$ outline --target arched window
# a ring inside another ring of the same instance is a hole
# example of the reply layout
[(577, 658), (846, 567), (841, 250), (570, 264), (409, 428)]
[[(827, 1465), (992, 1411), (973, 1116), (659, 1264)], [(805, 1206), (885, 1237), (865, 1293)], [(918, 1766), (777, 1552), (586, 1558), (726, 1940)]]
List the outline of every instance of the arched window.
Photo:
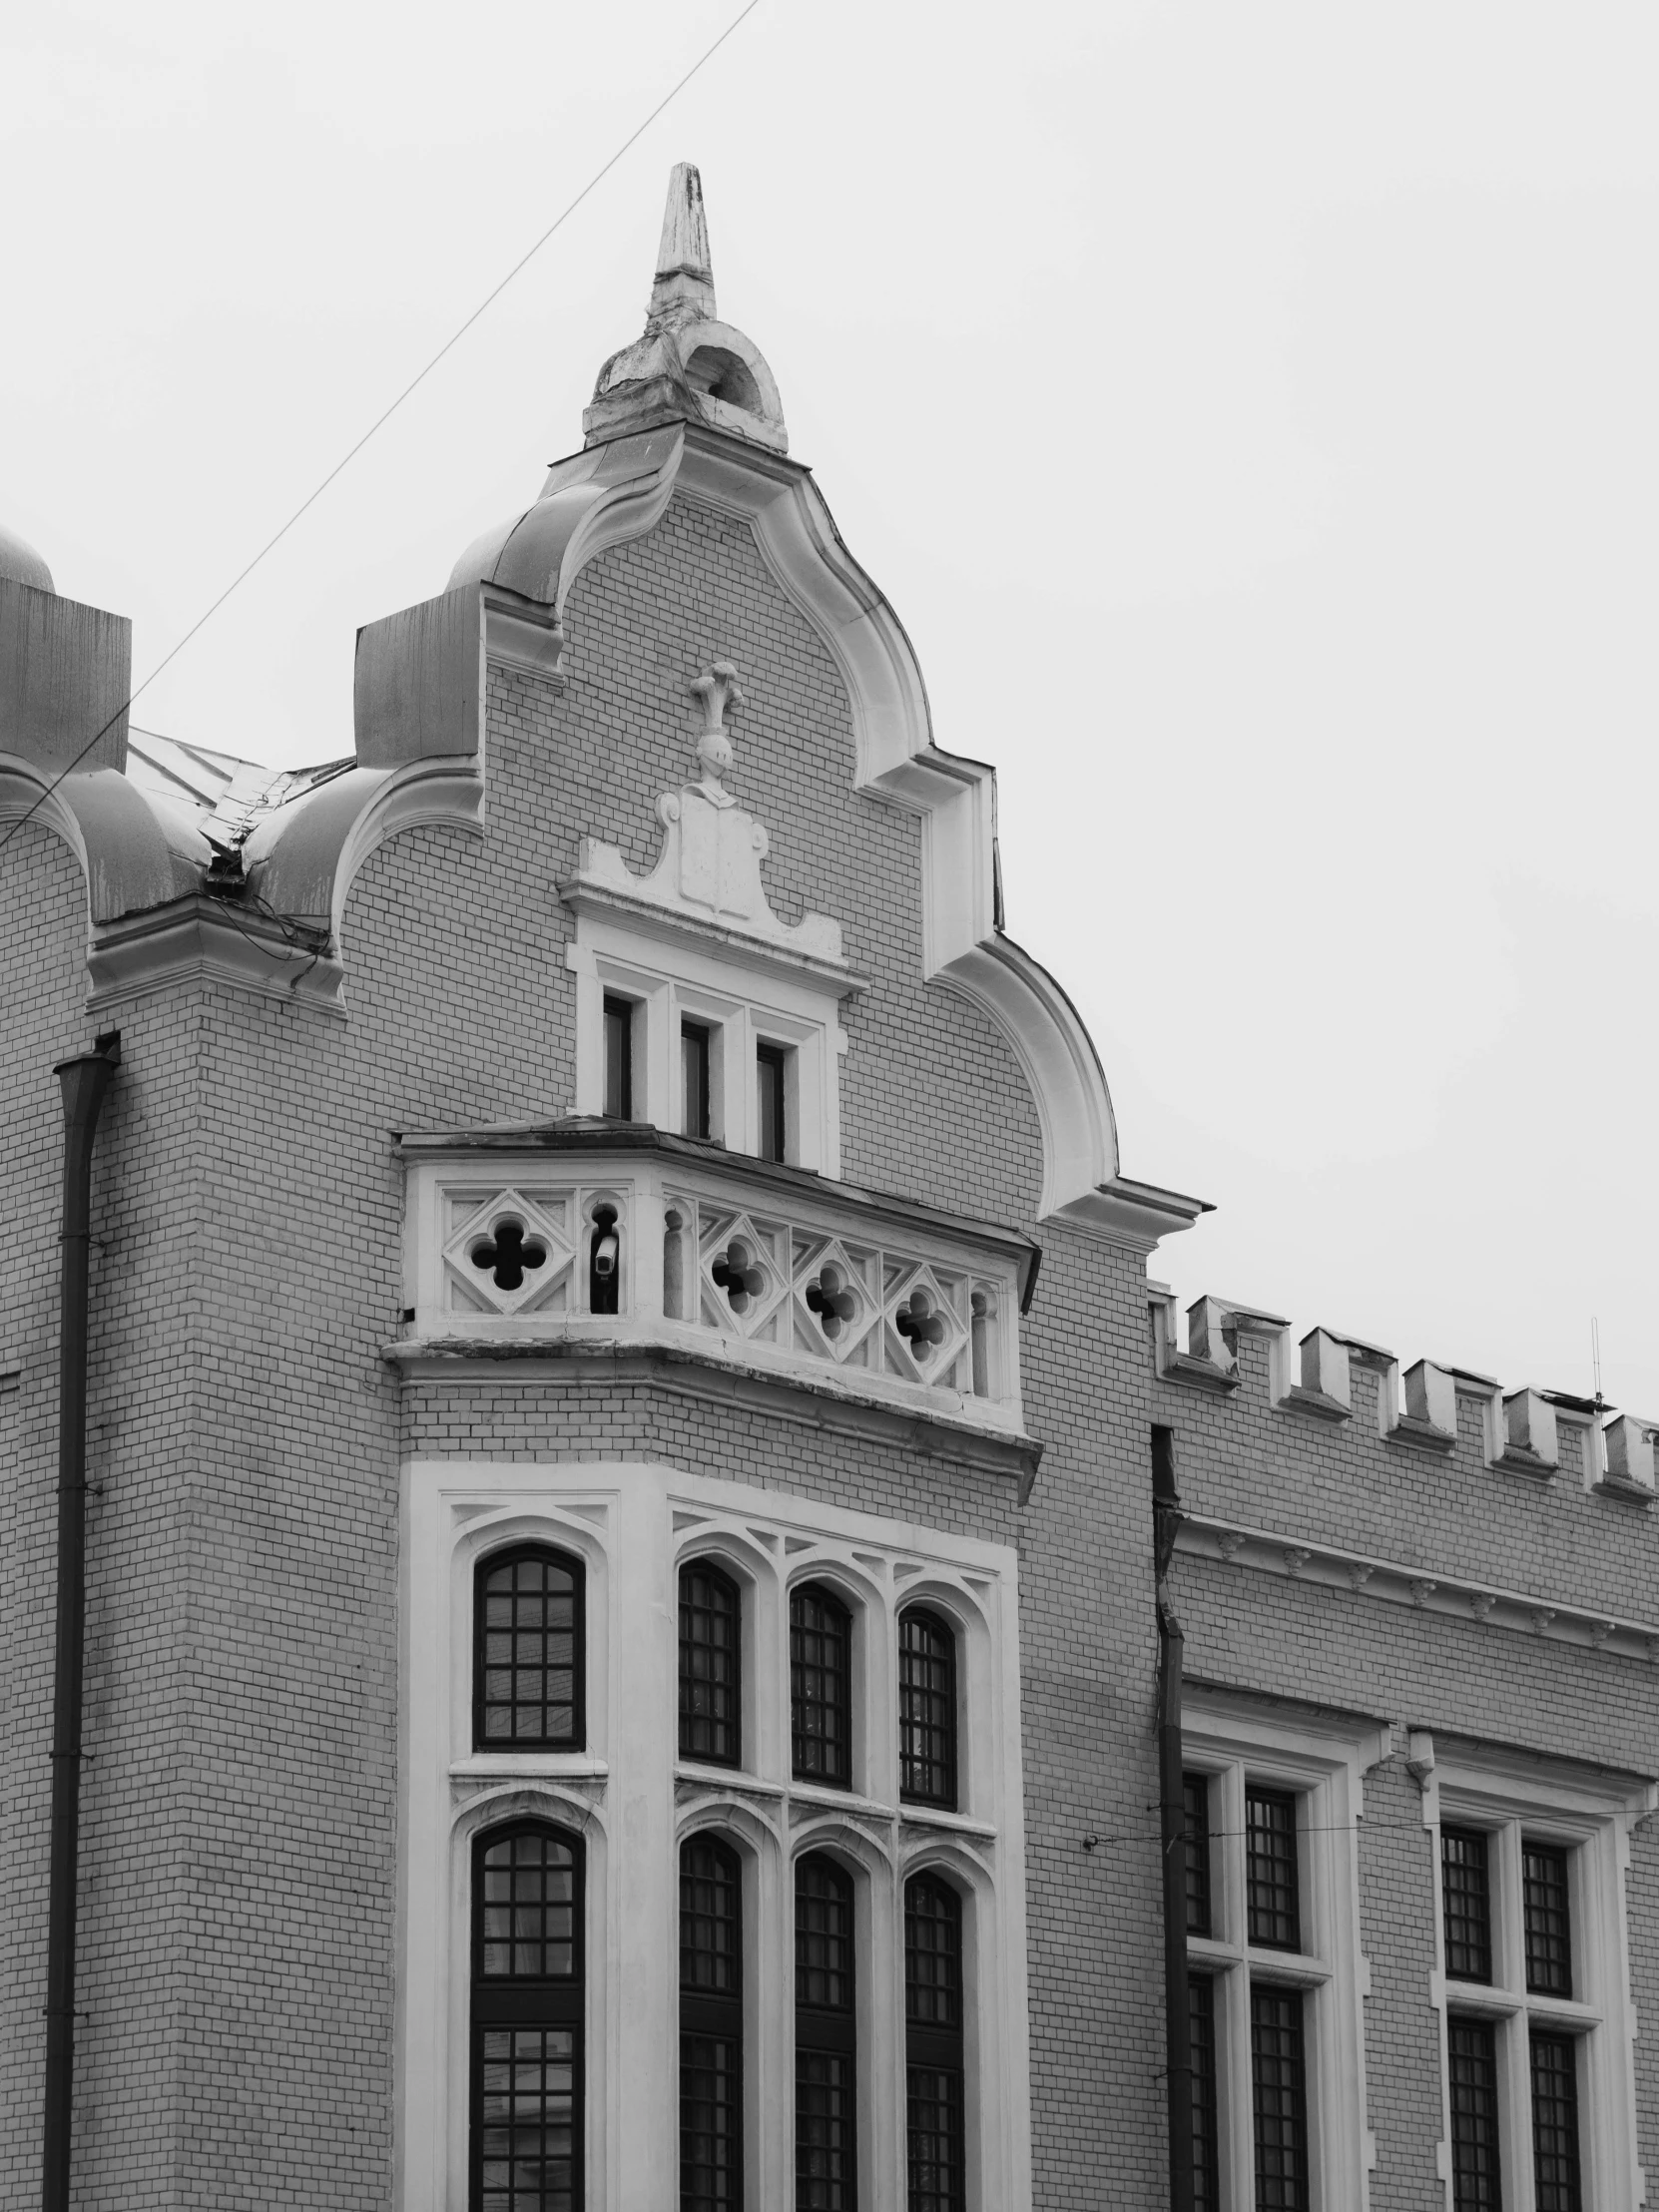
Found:
[(903, 1799), (955, 1810), (957, 1802), (955, 1636), (950, 1624), (936, 1614), (918, 1607), (904, 1611), (899, 1620), (899, 1686), (900, 1786)]
[(585, 1746), (583, 1568), (579, 1560), (542, 1545), (526, 1545), (488, 1554), (477, 1566), (475, 1581), (474, 1745), (477, 1750), (576, 1751)]
[(741, 2212), (743, 2201), (743, 1991), (741, 1863), (735, 1850), (711, 1837), (698, 1837), (683, 1845), (680, 1862), (680, 2200), (682, 2212)]
[(825, 1586), (807, 1583), (792, 1591), (790, 1605), (793, 1773), (796, 1778), (840, 1787), (851, 1787), (851, 1619), (847, 1608)]
[(965, 2212), (964, 2089), (961, 1905), (956, 1892), (934, 1875), (914, 1876), (905, 1886), (906, 2086), (907, 2118), (907, 2212)]
[(583, 1858), (579, 1840), (538, 1821), (484, 1831), (475, 1841), (473, 1859), (471, 2212), (579, 2212), (582, 2205)]
[(796, 2212), (856, 2212), (856, 2066), (853, 1885), (849, 1876), (827, 1857), (814, 1854), (798, 1860), (796, 1872)]
[(679, 1749), (683, 1758), (736, 1767), (742, 1764), (741, 1705), (741, 1596), (735, 1581), (708, 1561), (699, 1561), (682, 1568), (679, 1586)]

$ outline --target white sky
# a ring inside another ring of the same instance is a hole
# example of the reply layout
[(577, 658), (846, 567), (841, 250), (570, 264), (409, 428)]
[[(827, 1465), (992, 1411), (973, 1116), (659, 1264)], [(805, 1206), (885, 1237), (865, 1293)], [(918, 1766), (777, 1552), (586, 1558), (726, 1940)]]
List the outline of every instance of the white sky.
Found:
[[(1118, 1110), (1125, 1172), (1206, 1196), (1220, 1211), (1153, 1263), (1188, 1298), (1206, 1291), (1536, 1386), (1588, 1390), (1593, 1313), (1610, 1400), (1659, 1418), (1652, 1029), (1659, 912), (1654, 827), (1659, 14), (1649, 6), (1027, 5), (1017, 10), (764, 0), (724, 50), (137, 710), (139, 724), (278, 764), (348, 752), (354, 627), (442, 589), (454, 555), (573, 446), (600, 359), (640, 331), (670, 163), (702, 165), (722, 310), (763, 346), (780, 380), (795, 453), (814, 465), (850, 546), (892, 599), (922, 655), (941, 744), (997, 763), (1010, 927), (1071, 989), (1097, 1039)], [(62, 592), (133, 615), (138, 673), (161, 656), (734, 14), (737, 0), (575, 7), (61, 1), (0, 7), (0, 161), (8, 330), (0, 356), (0, 515), (47, 554)]]

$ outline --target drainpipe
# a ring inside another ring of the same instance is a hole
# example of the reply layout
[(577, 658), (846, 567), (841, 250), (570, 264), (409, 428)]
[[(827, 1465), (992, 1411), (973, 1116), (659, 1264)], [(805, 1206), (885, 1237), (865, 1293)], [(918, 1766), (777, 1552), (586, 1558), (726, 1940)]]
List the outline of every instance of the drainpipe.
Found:
[(1193, 2115), (1187, 1948), (1187, 1862), (1182, 1740), (1183, 1631), (1170, 1596), (1168, 1579), (1180, 1517), (1175, 1471), (1174, 1432), (1169, 1426), (1152, 1426), (1156, 1598), (1159, 1646), (1158, 1707), (1166, 2038), (1166, 2070), (1171, 2212), (1194, 2212)]
[(62, 1226), (56, 1607), (50, 1856), (47, 2061), (44, 2105), (43, 2212), (69, 2212), (71, 2167), (77, 1898), (85, 1601), (86, 1412), (92, 1148), (101, 1107), (119, 1061), (119, 1033), (99, 1038), (96, 1050), (57, 1065), (64, 1113), (64, 1193)]

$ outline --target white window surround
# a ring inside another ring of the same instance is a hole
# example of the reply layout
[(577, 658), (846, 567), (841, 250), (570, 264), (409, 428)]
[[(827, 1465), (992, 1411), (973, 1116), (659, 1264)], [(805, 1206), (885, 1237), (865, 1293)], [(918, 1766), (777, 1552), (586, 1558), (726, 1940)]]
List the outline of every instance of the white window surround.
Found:
[[(995, 2212), (1028, 2201), (1030, 2185), (1016, 1561), (1009, 1549), (652, 1464), (419, 1460), (403, 1469), (398, 2212), (466, 2212), (470, 1842), (481, 1827), (529, 1812), (579, 1830), (587, 1847), (587, 2206), (612, 2212), (676, 2202), (678, 2140), (678, 1848), (686, 1834), (716, 1828), (745, 1860), (748, 2174), (755, 2203), (790, 2202), (793, 2166), (793, 1861), (802, 1851), (828, 1851), (854, 1875), (858, 1948), (860, 2202), (898, 2205), (904, 2194), (902, 1892), (910, 1874), (936, 1867), (963, 1895), (971, 2212)], [(573, 1550), (587, 1563), (587, 1747), (573, 1754), (475, 1753), (470, 1739), (473, 1569), (486, 1551), (530, 1536)], [(677, 1759), (678, 1572), (695, 1556), (713, 1556), (739, 1581), (744, 1605), (744, 1769), (683, 1765)], [(801, 1580), (830, 1582), (854, 1610), (855, 1788), (839, 1792), (791, 1780), (787, 1594)], [(960, 1812), (899, 1805), (897, 1797), (897, 1616), (916, 1601), (948, 1615), (958, 1629)]]
[[(1624, 1887), (1632, 1823), (1659, 1807), (1659, 1790), (1650, 1785), (1496, 1747), (1456, 1745), (1413, 1731), (1410, 1753), (1423, 1782), (1423, 1821), (1432, 1839), (1435, 1948), (1429, 1998), (1439, 2017), (1442, 2104), (1439, 2161), (1446, 2212), (1452, 2207), (1446, 2025), (1450, 2013), (1497, 2024), (1502, 2186), (1506, 2212), (1534, 2212), (1527, 2022), (1572, 2032), (1578, 2040), (1579, 2137), (1585, 2212), (1618, 2212), (1647, 2202), (1645, 2175), (1638, 2161), (1633, 2049), (1637, 2025), (1630, 1987)], [(1440, 1837), (1441, 1824), (1484, 1831), (1492, 1838), (1489, 1879), (1492, 1907), (1493, 1984), (1448, 1981), (1444, 1969)], [(1520, 1852), (1523, 1839), (1568, 1848), (1574, 1999), (1527, 1994), (1520, 1900)]]
[[(1212, 1937), (1188, 1936), (1190, 1968), (1215, 1976), (1218, 2134), (1223, 2207), (1244, 2212), (1255, 2202), (1249, 1987), (1251, 1977), (1307, 1991), (1304, 2028), (1312, 2195), (1316, 2212), (1346, 2212), (1367, 2206), (1377, 2146), (1367, 2121), (1363, 2000), (1370, 1992), (1370, 1967), (1360, 1948), (1357, 1823), (1363, 1816), (1363, 1778), (1388, 1751), (1388, 1728), (1355, 1719), (1280, 1716), (1250, 1702), (1188, 1689), (1183, 1710), (1183, 1766), (1211, 1776)], [(1245, 1798), (1247, 1783), (1297, 1794), (1303, 1953), (1291, 1953), (1248, 1945), (1245, 1887)]]
[(629, 998), (635, 1005), (632, 1119), (684, 1133), (680, 1023), (687, 1018), (711, 1028), (711, 1135), (735, 1151), (755, 1155), (759, 1148), (758, 1043), (768, 1041), (788, 1047), (787, 1154), (789, 1162), (832, 1178), (840, 1174), (839, 1062), (848, 1044), (838, 1018), (839, 1001), (863, 982), (844, 966), (777, 952), (735, 937), (714, 940), (666, 917), (659, 928), (616, 916), (574, 889), (565, 894), (578, 911), (575, 941), (566, 947), (566, 964), (576, 977), (577, 1014), (576, 1112), (596, 1116), (605, 1112), (603, 1006), (607, 993)]

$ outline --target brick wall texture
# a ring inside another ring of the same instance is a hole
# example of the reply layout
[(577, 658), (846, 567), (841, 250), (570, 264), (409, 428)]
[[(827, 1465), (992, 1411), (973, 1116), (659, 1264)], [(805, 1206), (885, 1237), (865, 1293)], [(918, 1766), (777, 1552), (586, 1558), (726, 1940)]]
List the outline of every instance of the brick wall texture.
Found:
[[(598, 556), (568, 600), (568, 688), (492, 666), (488, 699), (486, 835), (421, 829), (383, 844), (356, 877), (342, 928), (348, 1015), (193, 980), (122, 1006), (122, 1070), (99, 1142), (95, 1203), (87, 1732), (74, 2200), (79, 2209), (391, 2208), (398, 1479), (404, 1456), (645, 1457), (1017, 1545), (1021, 1557), (1035, 2206), (1058, 2212), (1165, 2202), (1158, 1857), (1153, 1843), (1086, 1852), (1084, 1836), (1146, 1830), (1157, 1793), (1148, 1422), (1173, 1420), (1194, 1508), (1651, 1620), (1657, 1606), (1650, 1521), (1561, 1479), (1534, 1490), (1481, 1468), (1476, 1442), (1450, 1462), (1369, 1448), (1364, 1409), (1341, 1431), (1273, 1414), (1257, 1372), (1226, 1401), (1154, 1382), (1142, 1260), (1057, 1223), (1036, 1224), (1041, 1150), (1036, 1110), (1009, 1042), (955, 992), (921, 982), (920, 825), (854, 789), (851, 711), (830, 652), (778, 587), (746, 525), (678, 496), (651, 534)], [(553, 1118), (574, 1105), (574, 981), (563, 960), (573, 923), (556, 890), (584, 833), (616, 841), (636, 869), (656, 855), (655, 794), (687, 778), (699, 717), (687, 682), (722, 656), (742, 671), (733, 787), (771, 831), (766, 877), (779, 915), (832, 913), (871, 987), (846, 1008), (841, 1113), (847, 1179), (1035, 1232), (1046, 1254), (1023, 1344), (1027, 1422), (1045, 1455), (1026, 1507), (1008, 1477), (634, 1385), (399, 1384), (380, 1355), (401, 1307), (402, 1180), (391, 1132)], [(0, 1614), (5, 1666), (0, 1911), (11, 1969), (0, 1982), (0, 2202), (27, 2204), (38, 2177), (51, 1666), (59, 1118), (51, 1062), (92, 1040), (84, 1005), (85, 890), (69, 850), (33, 824), (0, 856), (5, 1237), (0, 1247), (0, 1368), (21, 1378), (0, 1399)], [(1252, 1690), (1655, 1772), (1647, 1666), (1188, 1559), (1177, 1575), (1193, 1673)], [(1434, 1890), (1422, 1831), (1380, 1825), (1364, 1847), (1375, 2207), (1434, 2205), (1439, 2091), (1427, 1991)], [(1637, 2007), (1659, 1998), (1655, 1847), (1639, 1832), (1630, 1881)], [(1366, 1810), (1398, 1823), (1417, 1803), (1396, 1757), (1368, 1778)], [(1650, 2115), (1659, 2084), (1643, 2043), (1639, 2079)]]

